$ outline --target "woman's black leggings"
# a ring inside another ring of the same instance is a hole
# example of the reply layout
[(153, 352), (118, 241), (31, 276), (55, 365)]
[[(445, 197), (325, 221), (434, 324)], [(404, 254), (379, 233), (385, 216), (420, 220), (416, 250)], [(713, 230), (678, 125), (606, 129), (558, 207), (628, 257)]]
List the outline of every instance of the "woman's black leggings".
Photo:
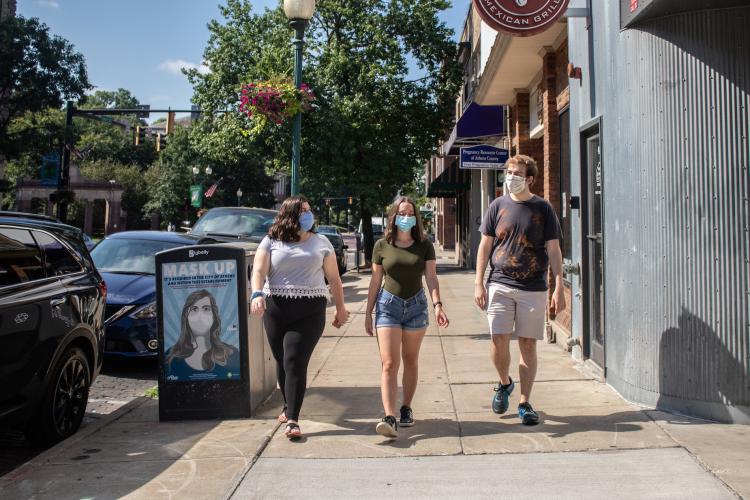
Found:
[(325, 327), (327, 299), (322, 297), (306, 298), (288, 298), (271, 296), (267, 298), (264, 324), (268, 340), (277, 364), (279, 386), (282, 391), (287, 408), (286, 413), (287, 419), (298, 420), (306, 388), (306, 379), (308, 363)]

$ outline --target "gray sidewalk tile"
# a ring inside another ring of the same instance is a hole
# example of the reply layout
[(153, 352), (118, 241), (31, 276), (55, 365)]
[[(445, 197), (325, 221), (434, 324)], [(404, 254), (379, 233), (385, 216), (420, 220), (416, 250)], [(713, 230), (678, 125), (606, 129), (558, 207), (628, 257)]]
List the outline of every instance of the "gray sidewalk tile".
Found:
[(265, 498), (298, 499), (301, 485), (306, 485), (304, 496), (311, 499), (365, 499), (398, 498), (421, 499), (443, 498), (452, 499), (478, 499), (497, 498), (526, 500), (530, 498), (580, 499), (703, 499), (722, 500), (736, 498), (723, 484), (705, 471), (683, 449), (662, 449), (607, 452), (527, 454), (523, 456), (501, 455), (339, 460), (305, 460), (260, 458), (234, 495), (235, 499)]
[(387, 439), (375, 433), (376, 418), (343, 418), (322, 416), (309, 419), (301, 418), (300, 425), (305, 437), (295, 442), (289, 440), (280, 432), (276, 433), (262, 456), (267, 457), (294, 457), (299, 459), (318, 458), (326, 459), (337, 458), (385, 457), (406, 456), (453, 455), (461, 452), (458, 425), (453, 414), (432, 413), (420, 415), (420, 420), (417, 426), (400, 429), (399, 439), (393, 440)]

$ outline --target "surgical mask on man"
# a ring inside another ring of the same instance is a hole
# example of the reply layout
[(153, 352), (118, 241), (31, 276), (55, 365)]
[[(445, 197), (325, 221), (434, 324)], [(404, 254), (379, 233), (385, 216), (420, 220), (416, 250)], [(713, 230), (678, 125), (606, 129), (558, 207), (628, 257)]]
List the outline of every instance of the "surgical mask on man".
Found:
[(525, 190), (526, 186), (526, 177), (508, 174), (505, 179), (505, 184), (508, 190), (513, 194), (519, 194)]
[(399, 229), (404, 232), (409, 232), (416, 224), (416, 216), (404, 216), (396, 215), (396, 224)]
[(307, 211), (301, 213), (299, 217), (299, 222), (301, 230), (305, 232), (310, 231), (310, 230), (314, 224), (314, 217), (312, 212)]

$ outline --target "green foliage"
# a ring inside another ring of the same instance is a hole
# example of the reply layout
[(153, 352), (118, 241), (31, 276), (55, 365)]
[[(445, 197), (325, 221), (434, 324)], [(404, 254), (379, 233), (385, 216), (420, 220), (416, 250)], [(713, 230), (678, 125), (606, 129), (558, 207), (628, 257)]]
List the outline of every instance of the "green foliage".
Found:
[[(76, 142), (79, 150), (87, 151), (84, 161), (91, 162), (110, 161), (121, 164), (136, 164), (143, 169), (154, 162), (157, 156), (154, 142), (150, 137), (142, 144), (135, 146), (133, 134), (136, 125), (147, 125), (134, 115), (116, 116), (118, 122), (128, 124), (131, 128), (126, 130), (119, 126), (82, 117), (74, 118), (77, 132)], [(136, 108), (140, 103), (128, 90), (120, 88), (116, 91), (99, 90), (79, 101), (78, 105), (81, 109), (92, 108)]]
[(81, 168), (81, 173), (87, 178), (94, 180), (106, 182), (114, 180), (123, 187), (122, 202), (122, 207), (128, 214), (127, 228), (132, 229), (142, 226), (143, 217), (142, 208), (148, 200), (148, 188), (143, 171), (136, 165), (119, 164), (111, 160), (97, 160), (86, 162)]
[[(315, 201), (327, 195), (353, 194), (369, 233), (369, 212), (379, 212), (399, 190), (416, 184), (424, 161), (432, 152), (451, 122), (461, 78), (451, 30), (438, 20), (438, 13), (450, 6), (449, 1), (440, 0), (320, 0), (306, 35), (306, 51), (303, 80), (309, 83), (318, 97), (316, 112), (304, 115), (302, 130), (301, 190)], [(291, 31), (281, 8), (252, 14), (249, 1), (227, 0), (227, 5), (221, 9), (224, 21), (209, 24), (211, 34), (204, 56), (212, 71), (204, 76), (195, 70), (187, 73), (195, 88), (195, 102), (210, 114), (221, 109), (236, 109), (241, 84), (277, 76), (292, 76), (293, 53), (290, 43)], [(234, 155), (255, 154), (270, 172), (290, 169), (290, 126), (278, 126), (257, 137), (243, 138), (233, 135)], [(240, 128), (242, 117), (209, 117), (203, 128), (217, 130), (228, 123)], [(416, 66), (419, 75), (413, 75), (409, 66)]]
[(25, 114), (38, 112), (50, 108), (58, 109), (62, 107), (64, 100), (81, 98), (90, 86), (88, 79), (84, 59), (67, 40), (49, 33), (48, 27), (35, 18), (18, 17), (7, 17), (0, 21), (0, 60), (4, 69), (0, 72), (0, 107), (4, 112), (0, 114), (0, 154), (8, 158), (17, 158), (29, 137), (10, 132), (9, 127), (15, 119)]
[(183, 214), (185, 199), (188, 195), (189, 187), (192, 182), (192, 173), (190, 167), (195, 164), (196, 154), (190, 143), (190, 131), (178, 126), (175, 131), (169, 138), (170, 144), (159, 157), (157, 161), (145, 172), (145, 180), (147, 187), (148, 201), (142, 205), (142, 212), (147, 216), (157, 213), (161, 215), (163, 224), (180, 221)]

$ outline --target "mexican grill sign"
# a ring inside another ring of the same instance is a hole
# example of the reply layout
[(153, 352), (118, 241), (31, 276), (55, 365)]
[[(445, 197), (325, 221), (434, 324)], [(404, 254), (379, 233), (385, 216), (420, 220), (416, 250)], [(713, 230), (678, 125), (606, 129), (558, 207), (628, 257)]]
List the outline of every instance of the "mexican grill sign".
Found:
[(569, 0), (472, 0), (475, 8), (483, 21), (495, 30), (504, 32), (514, 36), (530, 36), (546, 30), (563, 14), (567, 7)]

